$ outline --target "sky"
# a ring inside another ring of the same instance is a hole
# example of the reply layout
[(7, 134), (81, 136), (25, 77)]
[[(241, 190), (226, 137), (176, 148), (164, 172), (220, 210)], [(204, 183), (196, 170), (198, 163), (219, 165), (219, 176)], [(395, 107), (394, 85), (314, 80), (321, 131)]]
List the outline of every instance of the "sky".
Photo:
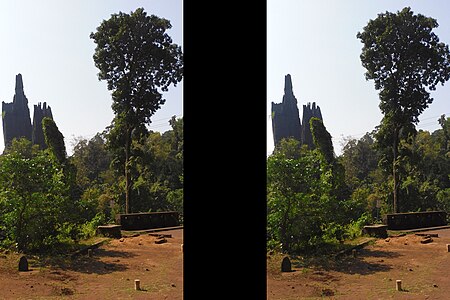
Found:
[[(95, 31), (102, 21), (119, 12), (130, 13), (141, 6), (148, 15), (155, 15), (169, 20), (172, 26), (167, 32), (176, 44), (183, 46), (182, 17), (183, 13), (182, 0), (81, 0), (71, 1), (49, 0), (1, 0), (0, 5), (0, 101), (12, 102), (15, 90), (15, 76), (22, 73), (24, 91), (29, 103), (31, 119), (33, 118), (33, 105), (45, 102), (51, 107), (54, 121), (65, 138), (65, 142), (68, 154), (72, 153), (74, 141), (79, 138), (89, 139), (109, 126), (113, 118), (111, 92), (107, 88), (106, 82), (97, 80), (98, 69), (94, 65), (93, 56), (96, 45), (90, 37), (90, 33)], [(171, 85), (168, 92), (162, 93), (167, 102), (151, 117), (150, 130), (164, 132), (171, 129), (168, 122), (172, 116), (183, 117), (183, 80), (175, 86)], [(0, 153), (4, 150), (3, 127), (0, 136)]]
[[(366, 81), (364, 74), (366, 70), (362, 66), (360, 59), (362, 44), (356, 37), (357, 33), (363, 31), (369, 20), (376, 18), (378, 14), (388, 11), (394, 13), (408, 6), (415, 13), (436, 19), (439, 25), (434, 31), (442, 42), (450, 45), (450, 1), (440, 0), (393, 1), (389, 0), (344, 0), (336, 1), (316, 0), (312, 1), (284, 0), (267, 0), (267, 156), (273, 152), (274, 145), (272, 132), (271, 111), (271, 102), (281, 103), (284, 91), (284, 79), (287, 74), (291, 75), (294, 96), (296, 96), (301, 119), (303, 106), (312, 101), (320, 106), (324, 124), (331, 135), (335, 152), (339, 156), (342, 152), (343, 142), (349, 138), (359, 139), (367, 132), (371, 132), (380, 122), (383, 116), (378, 106), (379, 102), (378, 92), (374, 87), (373, 81)], [(450, 118), (450, 81), (443, 86), (439, 85), (430, 95), (435, 100), (419, 117), (420, 121), (416, 128), (432, 132), (440, 128), (437, 120), (443, 114)]]

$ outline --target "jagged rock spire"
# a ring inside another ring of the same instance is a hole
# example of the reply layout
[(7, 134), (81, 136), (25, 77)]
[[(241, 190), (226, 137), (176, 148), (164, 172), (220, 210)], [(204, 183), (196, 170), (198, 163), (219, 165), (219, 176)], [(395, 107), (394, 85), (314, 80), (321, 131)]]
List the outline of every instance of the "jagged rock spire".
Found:
[(285, 82), (284, 93), (283, 97), (282, 102), (277, 104), (272, 101), (272, 125), (274, 137), (274, 142), (277, 146), (283, 138), (293, 138), (299, 140), (301, 139), (301, 124), (297, 104), (297, 100), (293, 93), (292, 83), (290, 73), (285, 76)]
[(12, 102), (8, 103), (2, 102), (2, 116), (4, 140), (5, 144), (5, 149), (11, 145), (13, 139), (23, 137), (33, 142), (33, 144), (38, 144), (41, 149), (45, 149), (46, 145), (43, 137), (42, 126), (42, 119), (45, 117), (53, 118), (50, 106), (48, 106), (44, 101), (43, 108), (40, 103), (34, 106), (33, 126), (30, 117), (30, 111), (28, 107), (28, 100), (24, 93), (23, 82), (21, 73), (16, 75), (15, 90), (15, 94)]
[(291, 75), (287, 74), (285, 77), (284, 93), (282, 103), (276, 103), (272, 102), (272, 127), (275, 146), (277, 146), (283, 138), (293, 138), (298, 140), (302, 144), (306, 144), (311, 149), (315, 148), (313, 141), (309, 122), (312, 117), (316, 117), (322, 120), (320, 108), (314, 101), (311, 105), (308, 101), (307, 105), (303, 105), (303, 117), (300, 122), (299, 111), (297, 105), (297, 100), (293, 93)]
[(285, 81), (284, 94), (289, 96), (293, 96), (293, 91), (291, 78), (290, 74), (287, 74), (285, 77)]
[(22, 75), (20, 73), (17, 75), (16, 76), (15, 92), (16, 96), (18, 94), (24, 94), (23, 89), (23, 84)]
[(47, 143), (46, 145), (42, 126), (42, 122), (43, 118), (48, 117), (52, 119), (53, 119), (52, 111), (50, 106), (47, 106), (46, 102), (44, 102), (41, 108), (41, 104), (39, 101), (38, 105), (34, 105), (33, 125), (32, 132), (32, 143), (35, 144), (39, 145), (40, 149), (46, 149), (47, 147)]

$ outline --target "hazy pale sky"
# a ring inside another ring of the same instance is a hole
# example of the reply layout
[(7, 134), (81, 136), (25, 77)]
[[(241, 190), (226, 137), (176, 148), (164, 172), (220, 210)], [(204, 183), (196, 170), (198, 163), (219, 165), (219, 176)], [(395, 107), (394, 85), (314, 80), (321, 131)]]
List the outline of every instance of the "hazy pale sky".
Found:
[[(15, 75), (22, 73), (25, 94), (28, 99), (31, 118), (33, 118), (33, 105), (39, 102), (46, 102), (51, 106), (54, 119), (59, 129), (64, 136), (67, 150), (71, 154), (74, 137), (91, 138), (109, 126), (113, 118), (111, 94), (104, 81), (99, 81), (97, 76), (98, 70), (94, 65), (93, 56), (96, 45), (89, 35), (94, 32), (103, 20), (109, 19), (112, 14), (120, 12), (129, 13), (142, 6), (148, 15), (152, 14), (170, 20), (172, 27), (168, 32), (174, 43), (182, 46), (182, 0), (76, 0), (71, 1), (49, 0), (1, 0), (0, 8), (0, 101), (12, 102), (15, 90)], [(176, 87), (172, 85), (164, 95), (166, 102), (152, 118), (151, 130), (163, 132), (170, 129), (169, 120), (173, 114), (180, 118), (183, 114), (182, 81)], [(4, 150), (3, 128), (0, 135), (0, 153)]]
[[(274, 145), (272, 132), (271, 111), (271, 102), (281, 103), (284, 91), (284, 76), (290, 73), (292, 80), (293, 92), (297, 100), (301, 118), (303, 105), (313, 101), (320, 106), (325, 126), (332, 136), (335, 152), (340, 155), (343, 139), (349, 137), (360, 139), (365, 133), (373, 130), (380, 123), (382, 116), (379, 106), (378, 92), (374, 87), (373, 81), (366, 81), (364, 76), (365, 70), (361, 64), (360, 58), (362, 43), (355, 37), (371, 19), (375, 19), (379, 13), (391, 12), (395, 13), (408, 5), (415, 14), (419, 13), (436, 19), (439, 25), (434, 31), (443, 43), (450, 44), (450, 1), (440, 0), (393, 1), (389, 0), (348, 0), (334, 1), (316, 0), (312, 1), (284, 0), (267, 0), (267, 156), (272, 153)], [(432, 131), (440, 128), (437, 119), (443, 114), (450, 117), (450, 81), (443, 86), (438, 85), (436, 91), (430, 92), (435, 101), (422, 113), (417, 128)]]

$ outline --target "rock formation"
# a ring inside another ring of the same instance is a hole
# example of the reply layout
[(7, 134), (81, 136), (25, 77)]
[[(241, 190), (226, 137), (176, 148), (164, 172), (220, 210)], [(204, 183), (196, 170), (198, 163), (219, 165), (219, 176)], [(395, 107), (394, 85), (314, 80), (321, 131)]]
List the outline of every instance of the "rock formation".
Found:
[(20, 73), (16, 77), (15, 94), (12, 103), (8, 103), (2, 102), (3, 131), (4, 137), (5, 147), (9, 146), (14, 138), (19, 138), (24, 137), (31, 141), (32, 137), (32, 127), (30, 118), (30, 114), (28, 106), (28, 100), (24, 94), (22, 77)]
[(6, 103), (2, 101), (2, 111), (3, 131), (5, 148), (8, 148), (11, 144), (13, 139), (23, 137), (29, 140), (34, 144), (38, 144), (42, 150), (43, 149), (47, 148), (44, 139), (42, 127), (42, 119), (45, 117), (49, 117), (53, 119), (51, 108), (44, 102), (41, 108), (41, 103), (34, 105), (33, 126), (30, 117), (30, 112), (28, 106), (28, 100), (24, 93), (22, 75), (18, 74), (16, 78), (15, 94), (12, 103)]
[(302, 120), (300, 120), (298, 107), (297, 106), (297, 100), (293, 94), (291, 77), (289, 74), (285, 76), (285, 85), (282, 103), (277, 103), (272, 102), (272, 126), (275, 148), (283, 138), (293, 138), (299, 141), (302, 145), (307, 144), (310, 150), (315, 148), (313, 141), (309, 122), (312, 117), (316, 117), (322, 120), (322, 116), (320, 108), (315, 102), (303, 106), (303, 115)]
[(314, 144), (311, 131), (310, 124), (310, 119), (314, 117), (316, 117), (322, 120), (322, 116), (321, 113), (320, 108), (318, 105), (317, 107), (315, 102), (313, 102), (311, 107), (311, 103), (307, 103), (307, 105), (303, 105), (303, 118), (302, 116), (303, 123), (301, 137), (301, 143), (304, 144), (308, 145), (309, 149), (314, 149)]
[(42, 125), (42, 120), (44, 117), (48, 117), (52, 119), (53, 119), (51, 108), (49, 105), (48, 108), (46, 102), (44, 102), (42, 107), (41, 108), (41, 103), (38, 103), (38, 105), (34, 105), (33, 125), (32, 138), (32, 143), (34, 144), (38, 144), (41, 150), (42, 149), (46, 149), (47, 147), (44, 137)]
[(277, 103), (272, 102), (272, 126), (273, 134), (275, 145), (278, 145), (280, 141), (284, 138), (294, 138), (301, 141), (301, 122), (299, 116), (299, 111), (297, 105), (297, 100), (293, 94), (291, 77), (289, 74), (285, 76), (285, 82), (284, 95), (281, 103), (275, 104)]

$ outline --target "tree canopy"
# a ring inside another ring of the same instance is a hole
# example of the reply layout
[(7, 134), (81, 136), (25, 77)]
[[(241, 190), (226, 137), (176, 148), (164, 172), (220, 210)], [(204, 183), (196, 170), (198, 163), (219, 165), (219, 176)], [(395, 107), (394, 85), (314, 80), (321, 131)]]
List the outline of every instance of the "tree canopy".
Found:
[(392, 164), (393, 183), (393, 203), (395, 212), (399, 212), (399, 207), (397, 194), (399, 186), (399, 148), (400, 140), (415, 134), (415, 126), (418, 122), (418, 117), (433, 101), (429, 91), (434, 90), (439, 83), (444, 84), (450, 77), (450, 53), (447, 45), (439, 41), (438, 37), (432, 30), (439, 26), (435, 19), (418, 14), (414, 14), (408, 6), (396, 13), (387, 12), (379, 14), (377, 18), (368, 22), (362, 32), (358, 32), (357, 37), (363, 44), (362, 52), (360, 56), (363, 65), (367, 70), (365, 74), (366, 79), (374, 81), (375, 89), (379, 91), (380, 102), (379, 106), (384, 116), (376, 134), (377, 143), (392, 153), (386, 154), (387, 160)]
[(131, 147), (133, 139), (141, 138), (147, 134), (146, 124), (151, 122), (150, 118), (165, 102), (162, 92), (168, 91), (170, 84), (175, 85), (183, 79), (183, 58), (181, 47), (174, 43), (166, 31), (171, 28), (170, 21), (153, 15), (148, 16), (142, 7), (129, 14), (121, 12), (112, 15), (109, 19), (102, 22), (95, 33), (91, 33), (90, 37), (97, 44), (93, 58), (96, 66), (99, 70), (98, 76), (99, 80), (106, 80), (108, 89), (113, 91), (112, 96), (113, 101), (112, 108), (115, 114), (113, 122), (114, 142), (110, 144), (124, 154), (124, 171), (126, 179), (125, 191), (126, 195), (126, 213), (129, 213), (129, 197), (131, 185), (130, 166)]

